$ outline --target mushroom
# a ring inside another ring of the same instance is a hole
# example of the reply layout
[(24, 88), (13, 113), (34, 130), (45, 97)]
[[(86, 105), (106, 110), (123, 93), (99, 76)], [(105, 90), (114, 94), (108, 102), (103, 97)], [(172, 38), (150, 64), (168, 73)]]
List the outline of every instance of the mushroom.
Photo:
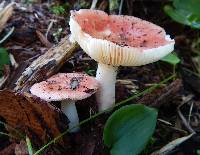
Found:
[(93, 59), (98, 62), (98, 67), (96, 75), (96, 79), (100, 82), (100, 87), (96, 93), (97, 101), (99, 105), (99, 110), (101, 111), (112, 107), (115, 102), (115, 85), (118, 66), (138, 66), (143, 65), (157, 61), (168, 54), (173, 51), (175, 42), (168, 34), (167, 36), (164, 29), (154, 24), (144, 20), (134, 17), (129, 16), (113, 15), (109, 15), (102, 11), (96, 10), (91, 10), (84, 9), (77, 11), (71, 11), (71, 15), (69, 24), (71, 33), (73, 39), (77, 41), (83, 50)]
[(82, 73), (59, 73), (44, 81), (35, 84), (31, 87), (30, 92), (34, 95), (46, 101), (61, 101), (61, 109), (63, 113), (67, 116), (70, 122), (69, 123), (69, 128), (73, 128), (71, 132), (75, 132), (79, 130), (79, 127), (74, 128), (76, 126), (79, 124), (79, 119), (76, 108), (75, 103), (76, 100), (81, 100), (86, 98), (90, 96), (95, 93), (98, 87), (98, 83), (96, 79), (92, 77)]

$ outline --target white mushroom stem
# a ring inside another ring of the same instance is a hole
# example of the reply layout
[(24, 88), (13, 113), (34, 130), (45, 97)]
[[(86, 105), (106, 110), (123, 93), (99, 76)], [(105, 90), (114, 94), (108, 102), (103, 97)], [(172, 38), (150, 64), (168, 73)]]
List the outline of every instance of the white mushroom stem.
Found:
[(115, 85), (116, 81), (117, 69), (119, 67), (115, 67), (108, 65), (99, 63), (96, 75), (96, 79), (97, 79), (100, 85), (100, 87), (97, 92), (96, 95), (96, 97), (98, 105), (99, 111), (102, 111), (107, 109), (113, 106), (115, 102)]
[[(75, 103), (75, 101), (71, 100), (65, 100), (61, 102), (61, 109), (63, 113), (67, 116), (70, 122), (69, 123), (69, 128), (70, 130), (71, 128), (70, 132), (75, 132), (79, 131), (80, 128), (78, 127), (74, 128), (76, 126), (79, 124), (79, 119)], [(71, 129), (72, 127), (73, 129)]]

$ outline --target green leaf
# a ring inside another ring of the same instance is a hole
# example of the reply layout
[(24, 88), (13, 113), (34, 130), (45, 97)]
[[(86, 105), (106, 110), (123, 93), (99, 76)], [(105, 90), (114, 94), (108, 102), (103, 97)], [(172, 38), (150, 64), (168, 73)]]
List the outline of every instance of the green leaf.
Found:
[(176, 54), (172, 53), (169, 54), (160, 60), (166, 62), (173, 65), (177, 65), (180, 61), (180, 60), (177, 56)]
[(4, 48), (0, 48), (0, 76), (1, 76), (3, 68), (3, 67), (5, 64), (9, 64), (10, 62), (9, 55), (6, 49)]
[(188, 12), (184, 12), (183, 10), (176, 10), (172, 7), (168, 5), (167, 4), (164, 8), (165, 13), (171, 17), (171, 18), (177, 22), (182, 23), (180, 24), (190, 25), (190, 23), (186, 17), (187, 15), (188, 17)]
[(154, 131), (156, 124), (157, 112), (155, 109), (147, 107), (143, 105), (139, 104), (133, 104), (135, 105), (131, 105), (125, 106), (118, 110), (113, 113), (107, 121), (105, 125), (103, 138), (104, 140), (105, 145), (110, 148), (111, 155), (136, 155), (140, 153), (144, 148), (147, 143), (151, 137)]
[(173, 20), (182, 24), (190, 26), (190, 27), (200, 29), (200, 8), (199, 10), (200, 1), (198, 0), (174, 0), (173, 3), (173, 7), (168, 5), (167, 4), (164, 8), (165, 13), (170, 16)]
[(174, 0), (173, 2), (173, 6), (177, 9), (187, 10), (192, 13), (200, 16), (200, 8), (199, 10), (200, 1), (198, 0)]

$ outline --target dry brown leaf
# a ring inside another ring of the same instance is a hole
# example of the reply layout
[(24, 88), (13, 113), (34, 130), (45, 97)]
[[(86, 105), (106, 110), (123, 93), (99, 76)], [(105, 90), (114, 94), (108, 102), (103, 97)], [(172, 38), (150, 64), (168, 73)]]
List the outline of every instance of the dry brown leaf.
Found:
[(15, 143), (13, 143), (11, 144), (2, 150), (0, 151), (0, 155), (10, 155), (14, 153), (15, 147), (17, 144)]
[[(67, 125), (63, 125), (68, 122), (67, 121), (63, 123), (62, 123), (61, 119), (61, 114), (58, 109), (57, 109), (48, 103), (28, 96), (28, 95), (17, 94), (11, 91), (7, 90), (2, 90), (4, 91), (0, 91), (0, 117), (3, 117), (8, 125), (14, 128), (30, 138), (32, 143), (37, 147), (38, 147), (52, 139), (57, 136), (61, 133), (61, 129), (67, 128)], [(7, 129), (11, 135), (13, 133), (13, 129), (9, 128), (7, 128)]]
[(21, 140), (23, 141), (19, 141), (21, 142), (15, 146), (15, 155), (28, 155), (28, 149), (25, 141)]

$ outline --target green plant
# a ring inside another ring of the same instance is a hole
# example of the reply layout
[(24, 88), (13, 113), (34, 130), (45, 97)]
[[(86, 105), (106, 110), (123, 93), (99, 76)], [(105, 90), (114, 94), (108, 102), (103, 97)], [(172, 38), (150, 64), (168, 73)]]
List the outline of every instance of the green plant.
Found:
[(200, 11), (199, 7), (200, 1), (198, 0), (173, 0), (173, 6), (167, 5), (164, 8), (164, 10), (168, 16), (169, 15), (173, 20), (182, 24), (190, 26), (190, 27), (200, 29)]
[(9, 54), (8, 53), (6, 49), (4, 48), (0, 48), (0, 78), (3, 74), (3, 71), (4, 65), (9, 64), (10, 64)]
[(180, 59), (178, 57), (175, 53), (171, 53), (169, 54), (160, 60), (163, 61), (175, 66), (180, 62)]
[(60, 42), (58, 41), (62, 33), (63, 29), (62, 28), (58, 28), (56, 32), (53, 33), (54, 38), (56, 42)]
[[(153, 87), (148, 88), (143, 91), (136, 94), (122, 101), (115, 104), (114, 107), (112, 107), (108, 109), (97, 113), (98, 114), (93, 115), (86, 119), (80, 122), (78, 126), (81, 126), (82, 125), (89, 122), (89, 121), (93, 120), (106, 112), (107, 112), (114, 108), (115, 107), (117, 107), (126, 103), (133, 100), (134, 99), (138, 98), (138, 97), (151, 92), (162, 85), (170, 80), (171, 80), (176, 76), (174, 75), (171, 76), (165, 79), (159, 83), (152, 86)], [(68, 129), (56, 137), (54, 139), (50, 141), (38, 150), (36, 152), (35, 151), (33, 155), (37, 155), (41, 154), (42, 150), (43, 151), (52, 144), (56, 143), (58, 140), (70, 131), (70, 129)], [(75, 129), (77, 126), (74, 126)], [(71, 129), (73, 129), (72, 127)]]
[(200, 155), (200, 150), (198, 148), (197, 153), (197, 155)]
[(180, 59), (178, 57), (175, 53), (171, 53), (169, 54), (163, 58), (162, 57), (161, 61), (171, 64), (173, 67), (173, 74), (175, 74), (176, 67), (179, 62), (180, 64)]
[(86, 73), (91, 76), (95, 76), (96, 72), (96, 70), (92, 69), (88, 66), (85, 70), (85, 74)]
[[(199, 7), (200, 5), (200, 1), (198, 0), (173, 0), (172, 6), (170, 5), (166, 5), (164, 8), (165, 13), (170, 16), (173, 20), (184, 25), (190, 26), (191, 28), (200, 29), (200, 11)], [(200, 53), (199, 46), (199, 31), (197, 31), (197, 37), (196, 41), (193, 42), (192, 47), (193, 51), (196, 51), (197, 55), (193, 60), (197, 71), (200, 73), (200, 56), (199, 51)]]
[(66, 3), (62, 5), (55, 5), (50, 8), (50, 9), (54, 14), (59, 15), (64, 15), (65, 14), (68, 9), (69, 11), (69, 5), (70, 7), (69, 3)]
[(34, 0), (23, 0), (23, 3), (27, 4), (31, 4), (35, 2)]
[(137, 155), (143, 150), (147, 143), (150, 139), (155, 129), (157, 117), (157, 112), (155, 109), (147, 107), (143, 105), (139, 104), (134, 104), (132, 105), (125, 106), (120, 109), (116, 111), (111, 115), (107, 121), (104, 129), (104, 133), (103, 137), (105, 145), (111, 149), (110, 151), (111, 155), (120, 155), (124, 154), (129, 155)]

